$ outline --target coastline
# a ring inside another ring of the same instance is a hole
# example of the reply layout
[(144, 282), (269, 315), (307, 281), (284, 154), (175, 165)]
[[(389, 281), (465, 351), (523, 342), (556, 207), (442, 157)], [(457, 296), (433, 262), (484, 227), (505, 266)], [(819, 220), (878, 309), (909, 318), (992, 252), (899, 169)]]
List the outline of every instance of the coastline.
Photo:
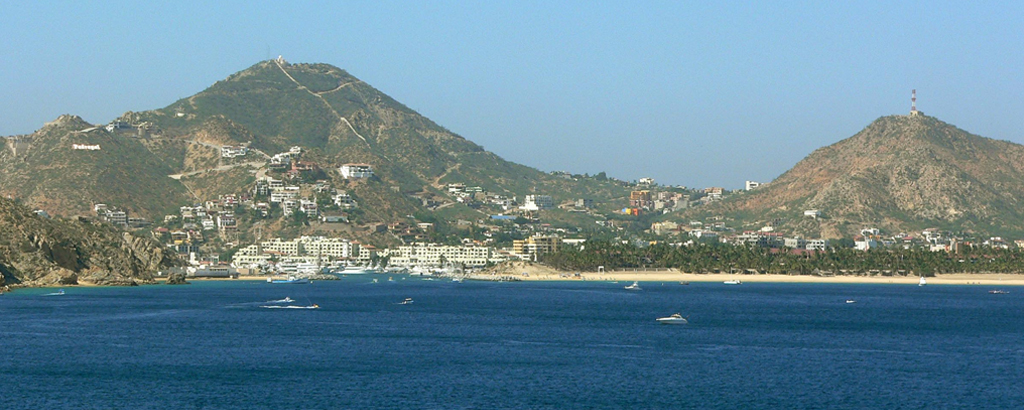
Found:
[[(464, 277), (468, 280), (491, 281), (561, 281), (565, 282), (578, 281), (611, 282), (627, 283), (632, 282), (714, 283), (736, 280), (746, 283), (810, 283), (833, 284), (875, 284), (918, 285), (919, 277), (915, 276), (895, 277), (871, 276), (836, 276), (828, 277), (804, 275), (750, 274), (698, 274), (681, 272), (673, 269), (599, 272), (574, 272), (560, 271), (541, 265), (525, 265), (514, 268), (517, 273), (512, 273), (508, 268), (470, 274)], [(1024, 286), (1024, 274), (1004, 274), (982, 273), (975, 274), (960, 273), (956, 274), (942, 274), (927, 278), (927, 285), (971, 285), (996, 287), (1001, 286)], [(186, 278), (190, 282), (221, 281), (265, 282), (268, 276), (250, 275), (243, 275), (236, 278)], [(89, 282), (82, 282), (74, 285), (37, 286), (42, 288), (108, 287)], [(158, 277), (151, 283), (143, 283), (139, 285), (165, 285), (168, 278)], [(6, 291), (13, 291), (27, 287), (11, 287)], [(364, 275), (374, 277), (378, 275)]]

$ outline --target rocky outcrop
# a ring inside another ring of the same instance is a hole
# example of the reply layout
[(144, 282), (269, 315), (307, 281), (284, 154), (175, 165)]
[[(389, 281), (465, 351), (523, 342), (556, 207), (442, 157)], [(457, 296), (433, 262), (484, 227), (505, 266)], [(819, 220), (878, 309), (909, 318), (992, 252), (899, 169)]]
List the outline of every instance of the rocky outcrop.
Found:
[(153, 283), (153, 272), (167, 267), (180, 265), (180, 261), (172, 254), (167, 253), (158, 243), (119, 230), (110, 225), (79, 220), (53, 219), (36, 215), (10, 200), (0, 198), (0, 270), (7, 285), (22, 287), (27, 286), (55, 286), (72, 285), (84, 282), (100, 285), (133, 286), (143, 283)]
[(171, 273), (168, 277), (166, 284), (171, 285), (186, 285), (191, 283), (186, 281), (186, 275), (183, 273)]

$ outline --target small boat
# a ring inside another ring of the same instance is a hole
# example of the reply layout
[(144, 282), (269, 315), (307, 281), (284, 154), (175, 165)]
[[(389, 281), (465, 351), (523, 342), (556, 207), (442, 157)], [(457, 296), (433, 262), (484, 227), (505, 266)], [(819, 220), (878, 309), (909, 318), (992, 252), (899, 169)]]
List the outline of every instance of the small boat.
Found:
[(919, 281), (918, 285), (920, 286), (924, 286), (928, 284), (927, 283), (926, 279), (922, 276)]
[(295, 301), (289, 297), (286, 297), (286, 298), (278, 300), (274, 300), (265, 302), (266, 303), (291, 303)]
[(670, 316), (656, 319), (659, 323), (664, 324), (687, 324), (688, 322), (687, 318), (682, 317), (680, 313), (677, 313)]
[(388, 277), (388, 282), (394, 282), (394, 281), (393, 277)]
[(847, 299), (845, 303), (850, 304), (856, 303), (856, 300), (851, 299)]
[(65, 291), (62, 289), (61, 289), (56, 292), (45, 294), (42, 296), (61, 296), (65, 295)]
[(312, 282), (306, 278), (300, 278), (290, 277), (286, 279), (280, 279), (268, 278), (266, 282), (273, 284), (308, 284)]
[(740, 285), (743, 283), (739, 280), (728, 280), (723, 282), (726, 285)]
[(378, 283), (378, 279), (376, 278), (375, 277), (372, 281), (372, 283)]
[(639, 286), (637, 281), (634, 281), (633, 284), (625, 286), (624, 289), (629, 290), (636, 290), (638, 291), (643, 289)]
[(1003, 290), (997, 289), (995, 290), (991, 290), (987, 293), (994, 294), (1007, 294), (1010, 292)]
[(402, 305), (406, 305), (414, 303), (412, 298), (405, 298), (403, 301), (398, 303), (398, 304)]
[(274, 305), (268, 305), (260, 306), (261, 308), (276, 309), (317, 309), (321, 308), (316, 304), (306, 306), (300, 306), (290, 305), (286, 306)]
[(678, 283), (681, 285), (687, 285), (691, 284), (687, 281), (682, 281)]

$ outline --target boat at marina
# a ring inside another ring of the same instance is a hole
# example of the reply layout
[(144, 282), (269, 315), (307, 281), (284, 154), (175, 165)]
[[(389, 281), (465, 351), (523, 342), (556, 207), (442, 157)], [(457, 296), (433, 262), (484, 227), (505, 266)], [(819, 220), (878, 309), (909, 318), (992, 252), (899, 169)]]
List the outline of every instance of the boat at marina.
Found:
[(624, 287), (624, 289), (629, 290), (636, 290), (638, 291), (643, 289), (639, 286), (637, 281), (635, 281), (630, 285), (628, 285)]
[(919, 286), (923, 286), (927, 285), (927, 281), (926, 281), (925, 277), (921, 276), (918, 284)]
[(280, 279), (268, 278), (266, 282), (273, 284), (308, 284), (312, 282), (307, 278), (302, 278), (290, 277), (286, 279)]
[(726, 285), (741, 285), (742, 283), (742, 281), (738, 280), (729, 280), (722, 282)]
[(331, 271), (332, 274), (339, 275), (357, 275), (379, 273), (378, 270), (371, 266), (344, 266), (343, 268), (335, 269)]
[(659, 323), (664, 324), (687, 324), (688, 322), (687, 318), (682, 317), (680, 313), (676, 313), (669, 316), (656, 319)]

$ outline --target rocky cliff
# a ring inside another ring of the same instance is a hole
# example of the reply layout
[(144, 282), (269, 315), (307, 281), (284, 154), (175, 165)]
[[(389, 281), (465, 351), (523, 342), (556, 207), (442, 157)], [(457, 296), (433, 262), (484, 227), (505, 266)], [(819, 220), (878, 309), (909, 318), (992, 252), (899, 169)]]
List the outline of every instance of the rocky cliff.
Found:
[(69, 285), (83, 283), (102, 285), (133, 285), (153, 282), (153, 273), (161, 269), (181, 264), (175, 255), (168, 253), (156, 243), (146, 238), (138, 237), (103, 223), (77, 219), (69, 220), (36, 215), (27, 208), (7, 199), (0, 198), (0, 272), (4, 286), (30, 286)]

